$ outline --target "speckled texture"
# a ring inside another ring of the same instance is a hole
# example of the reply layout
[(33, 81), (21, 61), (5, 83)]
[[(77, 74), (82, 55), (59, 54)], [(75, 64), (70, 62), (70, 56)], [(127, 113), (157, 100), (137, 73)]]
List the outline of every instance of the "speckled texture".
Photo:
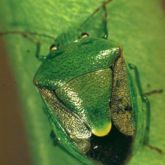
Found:
[(61, 88), (56, 90), (56, 93), (58, 97), (69, 109), (79, 115), (80, 118), (93, 130), (99, 130), (103, 129), (111, 122), (109, 118), (110, 111), (109, 104), (111, 84), (111, 73), (110, 69), (106, 69), (104, 70), (100, 70), (96, 72), (85, 75), (71, 81)]
[[(126, 66), (126, 64), (124, 60), (123, 54), (121, 52), (120, 56), (116, 62), (113, 69), (113, 82), (112, 93), (112, 97), (110, 101), (110, 107), (112, 115), (112, 119), (114, 122), (114, 124), (123, 134), (132, 136), (135, 135), (135, 111), (133, 107), (132, 106), (132, 101), (130, 96), (130, 92), (131, 88), (128, 86), (130, 85), (129, 82), (128, 71), (129, 71)], [(131, 96), (134, 97), (136, 96)]]
[(88, 39), (83, 39), (78, 42), (74, 43), (70, 43), (70, 44), (60, 49), (62, 49), (62, 50), (60, 54), (54, 55), (55, 57), (49, 59), (43, 62), (43, 63), (37, 71), (37, 72), (34, 78), (36, 82), (37, 85), (41, 87), (47, 87), (50, 89), (55, 90), (60, 87), (62, 86), (72, 79), (87, 73), (96, 71), (103, 68), (109, 68), (110, 66), (115, 60), (117, 56), (118, 50), (117, 46), (111, 41), (108, 41), (103, 39), (87, 38)]

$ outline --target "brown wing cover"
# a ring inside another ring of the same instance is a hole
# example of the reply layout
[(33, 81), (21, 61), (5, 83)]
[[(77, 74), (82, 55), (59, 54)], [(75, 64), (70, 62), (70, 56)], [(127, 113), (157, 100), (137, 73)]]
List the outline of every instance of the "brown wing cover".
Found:
[(129, 90), (128, 72), (127, 69), (126, 64), (124, 60), (122, 51), (121, 49), (119, 58), (116, 61), (112, 68), (113, 72), (112, 89), (112, 93), (110, 101), (110, 106), (112, 119), (113, 123), (120, 132), (124, 134), (129, 136), (133, 136), (135, 132), (135, 128), (133, 120), (134, 114), (133, 109), (131, 103), (130, 95)]

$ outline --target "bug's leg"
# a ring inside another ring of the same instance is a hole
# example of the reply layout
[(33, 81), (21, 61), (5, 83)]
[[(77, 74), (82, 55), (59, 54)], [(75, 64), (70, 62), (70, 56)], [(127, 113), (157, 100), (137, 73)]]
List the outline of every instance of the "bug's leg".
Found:
[(33, 38), (35, 37), (32, 36), (38, 36), (48, 38), (52, 40), (56, 39), (55, 38), (49, 35), (45, 34), (43, 34), (35, 32), (31, 32), (17, 31), (10, 31), (6, 32), (0, 32), (0, 36), (10, 35), (14, 34), (12, 35), (19, 35), (27, 39), (32, 42), (36, 45), (36, 51), (35, 55), (38, 60), (42, 61), (46, 59), (46, 56), (40, 55), (41, 45), (40, 41), (39, 41)]
[[(50, 133), (50, 137), (52, 141), (54, 146), (56, 146), (58, 144), (58, 140), (53, 130), (53, 128)], [(45, 115), (47, 115), (49, 122), (51, 122), (51, 116), (48, 111), (48, 109), (45, 103), (43, 104), (43, 108)]]
[(77, 29), (83, 33), (85, 32), (88, 33), (88, 31), (91, 35), (99, 37), (102, 37), (106, 39), (108, 38), (108, 34), (107, 21), (107, 15), (108, 17), (107, 11), (107, 7), (106, 9), (107, 5), (113, 0), (105, 0), (107, 1), (103, 1), (101, 5), (81, 24), (79, 29)]
[(106, 1), (108, 2), (104, 2), (103, 5), (104, 14), (103, 17), (103, 26), (105, 34), (103, 37), (103, 38), (107, 39), (108, 37), (108, 33), (107, 20), (107, 12), (106, 5), (111, 1)]
[(155, 94), (159, 94), (163, 93), (163, 89), (154, 89), (156, 90), (152, 90), (148, 92), (143, 93), (145, 94), (143, 95), (148, 96)]
[(50, 135), (51, 140), (52, 139), (54, 147), (55, 146), (59, 145), (58, 144), (58, 139), (57, 139), (55, 134), (53, 130), (51, 130)]
[(40, 61), (44, 61), (47, 57), (48, 56), (44, 56), (40, 54), (41, 47), (41, 43), (40, 42), (36, 42), (36, 50), (35, 57)]
[(150, 104), (150, 103), (147, 97), (145, 96), (143, 96), (143, 99), (144, 105), (146, 108), (146, 127), (144, 141), (143, 140), (144, 145), (151, 149), (156, 151), (161, 154), (164, 152), (159, 148), (151, 145), (149, 141), (150, 126), (151, 111)]
[(158, 153), (162, 153), (162, 150), (154, 146), (150, 145), (149, 141), (150, 125), (151, 112), (150, 103), (148, 99), (144, 94), (142, 89), (141, 84), (139, 72), (136, 66), (132, 64), (128, 64), (129, 68), (133, 70), (135, 75), (137, 85), (141, 98), (143, 103), (143, 107), (146, 113), (145, 115), (146, 117), (146, 122), (145, 133), (143, 141), (143, 144), (151, 149), (152, 149), (158, 152)]
[[(107, 39), (108, 37), (108, 33), (107, 20), (107, 16), (108, 16), (107, 12), (107, 8), (106, 7), (108, 4), (109, 3), (112, 1), (110, 0), (103, 2), (101, 7), (102, 7), (104, 13), (103, 16), (102, 20), (103, 24), (103, 29), (105, 34), (104, 34), (103, 38)], [(96, 10), (101, 10), (99, 8)]]

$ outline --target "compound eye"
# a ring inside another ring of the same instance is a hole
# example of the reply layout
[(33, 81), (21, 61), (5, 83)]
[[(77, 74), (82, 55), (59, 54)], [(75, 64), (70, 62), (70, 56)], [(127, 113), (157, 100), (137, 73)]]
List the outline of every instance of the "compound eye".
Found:
[(53, 51), (55, 51), (59, 48), (58, 47), (56, 44), (52, 44), (49, 49), (50, 49), (51, 53)]
[(89, 33), (85, 32), (81, 33), (81, 39), (89, 37)]

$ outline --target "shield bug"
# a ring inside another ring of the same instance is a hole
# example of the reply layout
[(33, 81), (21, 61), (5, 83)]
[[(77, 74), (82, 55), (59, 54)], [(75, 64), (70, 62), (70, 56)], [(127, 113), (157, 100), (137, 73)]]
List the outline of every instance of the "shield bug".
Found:
[(129, 158), (140, 144), (148, 143), (150, 109), (148, 100), (144, 97), (141, 87), (137, 68), (133, 65), (126, 62), (124, 58), (124, 53), (122, 48), (110, 39), (108, 39), (107, 16), (106, 5), (111, 1), (105, 1), (77, 30), (73, 30), (62, 34), (57, 38), (51, 47), (50, 52), (39, 68), (34, 78), (34, 82), (48, 108), (47, 111), (56, 138), (61, 145), (74, 156), (86, 164), (86, 158), (98, 163), (108, 165), (121, 165), (126, 163)]
[[(140, 83), (140, 78), (136, 66), (127, 63), (124, 58), (124, 52), (122, 48), (112, 40), (108, 38), (107, 19), (106, 5), (111, 1), (109, 0), (102, 3), (100, 7), (96, 9), (93, 13), (78, 29), (74, 29), (60, 35), (55, 40), (51, 47), (48, 55), (44, 58), (42, 63), (34, 77), (34, 83), (41, 95), (47, 107), (47, 114), (49, 117), (55, 137), (59, 143), (64, 148), (83, 163), (87, 164), (86, 160), (88, 159), (96, 163), (104, 165), (121, 165), (125, 164), (141, 144), (147, 144), (148, 140), (150, 113), (150, 106), (146, 97), (144, 97)], [(37, 58), (41, 57), (37, 53)], [(22, 35), (27, 35), (22, 33)]]

